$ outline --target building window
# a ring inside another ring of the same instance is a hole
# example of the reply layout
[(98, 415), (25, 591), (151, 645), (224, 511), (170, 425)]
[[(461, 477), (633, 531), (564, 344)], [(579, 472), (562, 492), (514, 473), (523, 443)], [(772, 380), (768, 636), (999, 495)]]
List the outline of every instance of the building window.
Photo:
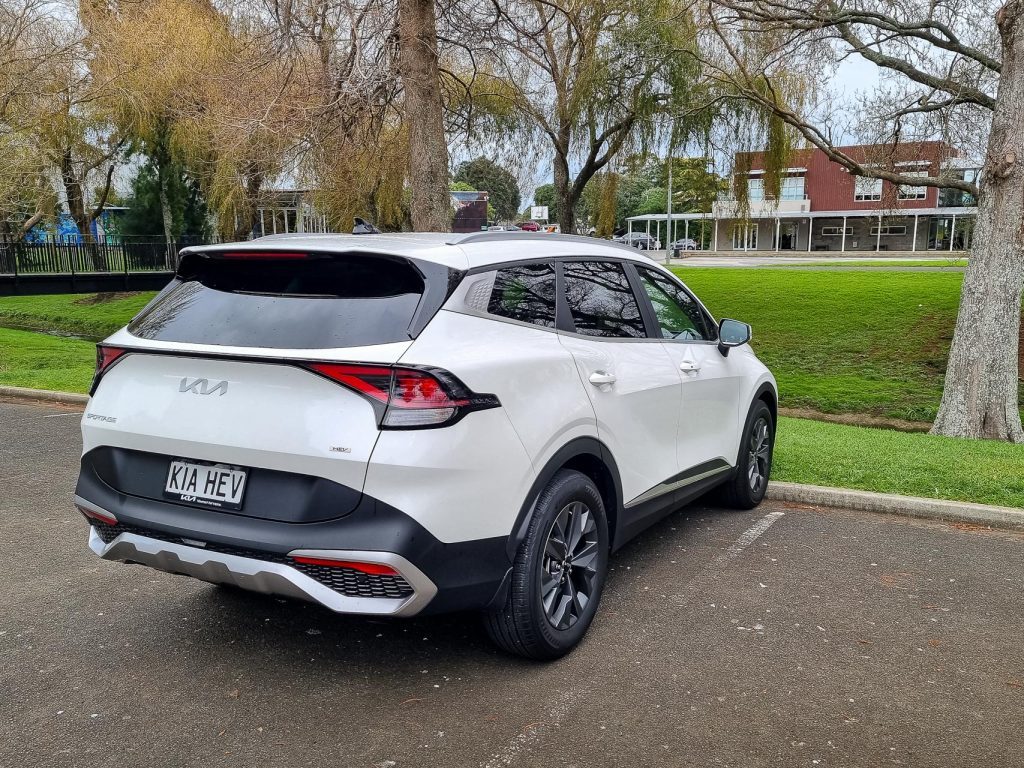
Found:
[(760, 201), (764, 200), (764, 182), (762, 178), (749, 178), (747, 184), (747, 195), (749, 201)]
[[(899, 200), (924, 200), (927, 196), (928, 188), (923, 186), (900, 186), (898, 194)], [(902, 175), (914, 177), (928, 177), (928, 171), (906, 171)]]
[(873, 236), (905, 235), (907, 231), (907, 227), (904, 225), (887, 225), (880, 227), (876, 225), (870, 228), (870, 235)]
[[(843, 227), (837, 226), (825, 226), (821, 228), (820, 236), (841, 236), (843, 233)], [(853, 233), (853, 227), (848, 225), (845, 229), (845, 234), (850, 237)]]
[(801, 200), (805, 199), (805, 177), (801, 176), (790, 176), (782, 179), (780, 194), (781, 200)]
[(881, 179), (858, 176), (855, 179), (854, 199), (857, 201), (879, 201), (882, 197), (882, 189), (883, 183)]

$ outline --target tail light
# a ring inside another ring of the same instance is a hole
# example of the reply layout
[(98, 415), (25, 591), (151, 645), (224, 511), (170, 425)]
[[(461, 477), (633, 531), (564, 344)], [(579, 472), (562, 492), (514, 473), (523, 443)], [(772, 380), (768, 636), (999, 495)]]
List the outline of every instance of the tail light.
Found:
[(406, 429), (439, 427), (453, 424), (469, 412), (501, 406), (495, 395), (474, 393), (452, 374), (442, 369), (325, 363), (311, 363), (308, 368), (366, 397), (378, 412), (381, 428)]
[(125, 349), (102, 344), (98, 344), (96, 350), (96, 367), (90, 391), (90, 395), (94, 393), (101, 379), (105, 372), (126, 354), (127, 350)]

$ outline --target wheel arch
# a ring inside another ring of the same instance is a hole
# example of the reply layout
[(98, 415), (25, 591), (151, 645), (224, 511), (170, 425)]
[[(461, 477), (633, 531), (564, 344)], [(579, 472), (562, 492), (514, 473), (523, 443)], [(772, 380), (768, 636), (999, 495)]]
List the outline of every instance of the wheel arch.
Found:
[(773, 433), (777, 431), (778, 415), (778, 397), (776, 389), (771, 382), (765, 380), (756, 390), (751, 400), (751, 407), (756, 400), (764, 401), (772, 415), (772, 427)]
[(576, 470), (587, 476), (595, 483), (605, 504), (609, 530), (609, 542), (614, 541), (615, 531), (623, 504), (620, 474), (616, 463), (611, 453), (605, 445), (594, 437), (581, 437), (570, 441), (552, 456), (537, 475), (518, 514), (508, 540), (508, 553), (510, 560), (514, 560), (516, 552), (525, 537), (535, 510), (537, 500), (541, 493), (558, 471), (565, 469)]

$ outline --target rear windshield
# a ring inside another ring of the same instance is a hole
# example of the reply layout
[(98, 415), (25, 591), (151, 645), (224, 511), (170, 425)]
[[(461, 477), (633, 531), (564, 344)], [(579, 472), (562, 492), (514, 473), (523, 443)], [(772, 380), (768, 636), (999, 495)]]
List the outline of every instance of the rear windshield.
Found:
[(219, 345), (301, 349), (361, 346), (409, 340), (412, 321), (425, 289), (424, 281), (414, 266), (405, 260), (359, 255), (301, 259), (232, 259), (206, 258), (194, 254), (186, 256), (175, 280), (128, 325), (129, 332), (138, 337), (155, 340)]

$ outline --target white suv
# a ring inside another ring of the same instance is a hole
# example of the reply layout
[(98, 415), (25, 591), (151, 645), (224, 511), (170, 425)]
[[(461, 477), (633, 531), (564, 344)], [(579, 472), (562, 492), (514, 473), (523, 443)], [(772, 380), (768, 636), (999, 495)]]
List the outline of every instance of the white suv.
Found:
[(750, 509), (763, 499), (771, 466), (777, 403), (775, 379), (749, 348), (750, 326), (727, 319), (718, 323), (675, 276), (629, 248), (587, 238), (495, 232), (464, 235), (275, 236), (244, 243), (185, 249), (175, 278), (132, 322), (100, 345), (92, 397), (82, 420), (84, 445), (75, 503), (91, 524), (90, 547), (100, 556), (262, 592), (313, 600), (337, 612), (398, 616), (467, 609), (482, 610), (494, 641), (511, 652), (534, 658), (555, 658), (579, 642), (598, 607), (610, 553), (672, 510), (718, 485), (731, 505)]

